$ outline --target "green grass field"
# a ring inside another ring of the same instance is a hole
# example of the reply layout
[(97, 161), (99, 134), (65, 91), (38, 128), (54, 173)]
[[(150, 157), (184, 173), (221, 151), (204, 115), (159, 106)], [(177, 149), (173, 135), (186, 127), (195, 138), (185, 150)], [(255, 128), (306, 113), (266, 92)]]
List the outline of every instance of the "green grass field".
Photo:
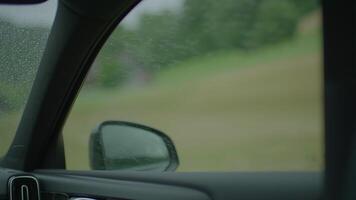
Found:
[(92, 129), (104, 120), (122, 120), (136, 122), (151, 126), (161, 130), (171, 136), (176, 145), (181, 163), (178, 171), (202, 171), (275, 170), (321, 170), (323, 165), (322, 136), (322, 79), (319, 34), (310, 34), (306, 36), (301, 36), (292, 41), (279, 44), (251, 53), (242, 53), (238, 51), (219, 52), (186, 61), (156, 75), (152, 83), (144, 87), (129, 88), (118, 90), (103, 90), (84, 88), (79, 96), (67, 121), (64, 131), (67, 164), (69, 169), (88, 169), (88, 137)]

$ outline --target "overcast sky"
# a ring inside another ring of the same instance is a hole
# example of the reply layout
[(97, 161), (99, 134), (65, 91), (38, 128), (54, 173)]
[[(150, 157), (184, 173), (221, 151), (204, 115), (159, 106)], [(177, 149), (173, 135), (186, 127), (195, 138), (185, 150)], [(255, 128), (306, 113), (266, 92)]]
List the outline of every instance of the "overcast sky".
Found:
[[(19, 25), (24, 26), (49, 26), (53, 21), (57, 4), (57, 0), (49, 0), (46, 2), (41, 4), (16, 6), (10, 5), (0, 5), (0, 17), (6, 20)], [(161, 12), (162, 10), (166, 10), (179, 11), (182, 6), (184, 0), (143, 0), (125, 19), (123, 24), (130, 25), (136, 25), (137, 21), (142, 14), (147, 12), (152, 13)]]

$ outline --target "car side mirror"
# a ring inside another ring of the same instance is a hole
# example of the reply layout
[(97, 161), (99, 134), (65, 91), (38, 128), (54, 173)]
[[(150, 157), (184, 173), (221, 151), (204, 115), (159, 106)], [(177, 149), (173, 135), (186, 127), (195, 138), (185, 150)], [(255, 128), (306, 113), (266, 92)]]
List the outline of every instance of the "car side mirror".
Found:
[(105, 121), (98, 126), (91, 134), (89, 144), (89, 155), (91, 168), (95, 170), (125, 170), (148, 171), (173, 171), (180, 165), (175, 147), (171, 139), (166, 135), (160, 131), (146, 126), (129, 122), (115, 121)]

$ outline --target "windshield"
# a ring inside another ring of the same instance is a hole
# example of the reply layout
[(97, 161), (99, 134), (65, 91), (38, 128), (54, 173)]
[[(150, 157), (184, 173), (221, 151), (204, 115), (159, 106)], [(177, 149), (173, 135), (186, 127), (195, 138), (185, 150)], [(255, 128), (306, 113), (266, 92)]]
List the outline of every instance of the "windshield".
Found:
[(33, 83), (45, 46), (54, 17), (57, 3), (57, 0), (50, 0), (42, 4), (26, 5), (0, 5), (0, 158), (5, 154), (14, 136)]

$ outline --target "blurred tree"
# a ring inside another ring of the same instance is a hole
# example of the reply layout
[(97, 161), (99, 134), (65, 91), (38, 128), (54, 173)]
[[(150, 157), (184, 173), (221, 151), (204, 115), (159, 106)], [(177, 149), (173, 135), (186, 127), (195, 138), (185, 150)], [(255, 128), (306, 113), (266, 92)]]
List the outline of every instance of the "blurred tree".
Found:
[(118, 86), (121, 81), (122, 81), (122, 77), (120, 65), (114, 61), (109, 59), (103, 59), (103, 60), (99, 62), (102, 64), (99, 78), (101, 86), (106, 87), (113, 87)]
[(164, 12), (157, 15), (147, 15), (143, 16), (141, 23), (137, 31), (137, 36), (141, 41), (139, 47), (136, 52), (140, 52), (138, 55), (141, 62), (141, 66), (145, 66), (147, 68), (152, 71), (168, 65), (175, 62), (185, 55), (185, 49), (184, 44), (180, 40), (180, 28), (178, 18), (175, 14), (168, 12)]
[(251, 29), (254, 23), (256, 23), (258, 11), (259, 6), (261, 1), (259, 0), (224, 0), (224, 2), (222, 3), (218, 1), (212, 1), (211, 10), (206, 13), (208, 13), (205, 22), (205, 26), (210, 36), (209, 39), (210, 41), (214, 41), (214, 46), (209, 51), (217, 49), (236, 48), (246, 48), (246, 43), (250, 40)]
[(285, 0), (281, 1), (273, 0), (264, 0), (259, 2), (260, 3), (256, 12), (256, 16), (252, 26), (251, 26), (249, 31), (245, 32), (246, 36), (244, 42), (246, 47), (250, 48), (254, 48), (284, 40), (292, 37), (296, 30), (298, 24), (299, 18), (298, 11), (296, 7), (292, 1)]
[(317, 9), (320, 5), (320, 1), (318, 0), (289, 0), (293, 2), (296, 7), (296, 8), (298, 12), (299, 16), (303, 16), (311, 12), (312, 11)]
[(138, 71), (150, 74), (161, 68), (171, 66), (176, 63), (191, 57), (197, 56), (221, 49), (233, 49), (250, 50), (281, 41), (292, 38), (295, 32), (299, 21), (306, 14), (317, 8), (319, 4), (317, 0), (226, 0), (222, 1), (210, 0), (198, 1), (200, 0), (186, 0), (180, 13), (176, 14), (168, 11), (154, 14), (146, 14), (141, 16), (141, 20), (136, 29), (130, 30), (126, 30), (122, 27), (117, 29), (111, 37), (110, 42), (101, 52), (102, 56), (101, 60), (102, 64), (101, 77), (102, 86), (115, 86), (123, 82), (130, 71)]
[(125, 60), (122, 56), (123, 52), (128, 50), (128, 45), (133, 43), (131, 39), (133, 34), (129, 31), (119, 27), (112, 34), (110, 39), (105, 45), (101, 51), (101, 55), (97, 61), (99, 75), (98, 76), (99, 85), (106, 87), (114, 87), (118, 86), (125, 81), (125, 68), (130, 66), (125, 65)]

